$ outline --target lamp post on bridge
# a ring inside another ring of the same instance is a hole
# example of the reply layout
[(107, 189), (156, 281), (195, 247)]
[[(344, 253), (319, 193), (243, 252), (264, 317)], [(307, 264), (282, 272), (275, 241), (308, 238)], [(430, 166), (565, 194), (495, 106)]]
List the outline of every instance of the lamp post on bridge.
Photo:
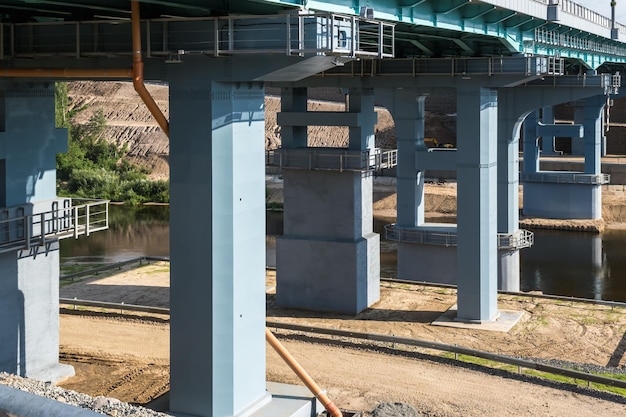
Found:
[(619, 38), (619, 32), (617, 28), (616, 27), (615, 10), (616, 2), (615, 0), (612, 0), (610, 4), (611, 6), (611, 39), (616, 40)]

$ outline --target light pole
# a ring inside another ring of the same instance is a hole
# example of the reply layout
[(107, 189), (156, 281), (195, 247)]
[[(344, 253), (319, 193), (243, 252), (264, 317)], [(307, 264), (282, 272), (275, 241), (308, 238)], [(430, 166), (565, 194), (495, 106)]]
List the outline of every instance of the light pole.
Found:
[(615, 10), (616, 2), (617, 1), (613, 0), (610, 2), (611, 8), (611, 39), (616, 40), (619, 38), (619, 32), (615, 24)]

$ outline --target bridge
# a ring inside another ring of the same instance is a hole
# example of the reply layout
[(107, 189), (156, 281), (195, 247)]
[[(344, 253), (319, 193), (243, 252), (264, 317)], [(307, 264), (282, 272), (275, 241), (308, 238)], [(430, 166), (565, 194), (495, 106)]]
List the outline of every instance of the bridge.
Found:
[[(315, 414), (315, 407), (305, 400), (294, 406), (286, 393), (265, 390), (265, 312), (264, 87), (275, 87), (281, 90), (281, 148), (268, 156), (269, 162), (283, 167), (285, 189), (284, 236), (277, 242), (277, 301), (281, 306), (356, 314), (379, 300), (379, 238), (372, 225), (372, 173), (377, 169), (397, 164), (398, 222), (386, 227), (388, 239), (397, 240), (399, 277), (420, 280), (450, 280), (458, 285), (457, 321), (480, 324), (498, 322), (497, 289), (519, 290), (519, 251), (533, 243), (532, 233), (518, 228), (519, 142), (523, 130), (525, 213), (560, 218), (599, 218), (601, 186), (610, 180), (600, 172), (604, 113), (619, 89), (626, 60), (626, 26), (567, 0), (487, 1), (451, 0), (143, 0), (4, 0), (0, 6), (0, 207), (4, 207), (3, 223), (38, 232), (12, 245), (0, 232), (1, 312), (6, 319), (0, 326), (0, 370), (45, 380), (60, 380), (74, 371), (58, 363), (58, 239), (71, 233), (71, 209), (55, 192), (55, 153), (66, 150), (67, 133), (54, 127), (54, 80), (130, 80), (170, 140), (171, 240), (171, 378), (170, 409), (174, 414), (204, 416), (275, 416), (277, 407), (295, 407), (285, 415)], [(424, 217), (424, 171), (431, 169), (455, 170), (458, 178), (457, 225), (431, 224)], [(424, 142), (424, 107), (428, 99), (444, 92), (457, 98), (457, 149), (429, 149)], [(573, 146), (585, 159), (584, 173), (541, 172), (538, 160), (555, 136), (571, 137)], [(333, 87), (347, 92), (346, 112), (308, 112), (308, 88)], [(350, 131), (347, 148), (309, 148), (307, 126), (345, 126)], [(378, 150), (374, 144), (375, 104), (386, 106), (394, 117), (398, 150)], [(168, 82), (170, 90), (170, 114), (166, 118), (145, 88), (144, 81)], [(567, 102), (575, 105), (575, 125), (555, 125), (551, 106)], [(68, 214), (63, 236), (42, 230), (47, 213)]]

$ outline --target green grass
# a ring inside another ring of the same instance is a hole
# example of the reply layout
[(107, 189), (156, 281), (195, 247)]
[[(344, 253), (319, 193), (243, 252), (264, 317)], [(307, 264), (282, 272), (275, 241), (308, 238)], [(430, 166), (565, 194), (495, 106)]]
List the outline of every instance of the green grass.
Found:
[(267, 202), (266, 205), (266, 209), (270, 211), (282, 211), (284, 207), (283, 204), (284, 203), (276, 202)]
[[(626, 397), (626, 389), (598, 383), (589, 383), (585, 380), (573, 378), (565, 376), (542, 371), (538, 371), (533, 369), (521, 368), (521, 374), (557, 382), (581, 386), (586, 386), (601, 391), (608, 392)], [(462, 362), (491, 368), (514, 373), (519, 373), (519, 368), (514, 365), (505, 364), (487, 359), (479, 358), (467, 355), (459, 354), (458, 361)], [(603, 373), (598, 375), (609, 378), (622, 380), (626, 381), (626, 375), (622, 374), (617, 374)], [(442, 356), (449, 359), (455, 359), (455, 353), (446, 352)]]

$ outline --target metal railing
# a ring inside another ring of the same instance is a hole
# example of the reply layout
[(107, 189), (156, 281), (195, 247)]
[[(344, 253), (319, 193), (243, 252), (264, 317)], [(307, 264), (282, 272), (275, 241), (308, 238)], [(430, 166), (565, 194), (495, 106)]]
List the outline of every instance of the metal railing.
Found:
[(430, 245), (436, 245), (449, 247), (452, 246), (457, 246), (457, 235), (456, 231), (450, 232), (435, 231), (419, 229), (398, 227), (396, 224), (385, 225), (385, 239), (394, 241)]
[[(91, 233), (107, 229), (109, 221), (108, 210), (108, 200), (102, 200), (66, 199), (53, 202), (49, 211), (31, 214), (27, 214), (28, 205), (2, 209), (0, 213), (1, 217), (0, 224), (0, 253), (18, 250), (27, 250), (36, 246), (42, 246), (51, 241), (71, 237), (77, 238), (82, 235), (87, 236)], [(63, 202), (63, 206), (59, 208), (59, 202)]]
[(480, 358), (496, 362), (517, 366), (520, 373), (522, 368), (535, 370), (615, 387), (626, 388), (626, 381), (595, 374), (540, 363), (530, 360), (517, 358), (505, 355), (487, 352), (460, 346), (431, 341), (387, 335), (318, 327), (270, 321), (266, 321), (266, 326), (276, 329), (282, 329), (290, 331), (301, 332), (363, 340), (390, 343), (394, 346), (398, 344), (454, 353), (457, 361), (459, 354)]
[(496, 57), (431, 58), (399, 58), (391, 60), (374, 61), (370, 60), (352, 61), (343, 66), (338, 66), (326, 72), (335, 75), (362, 76), (389, 75), (418, 76), (423, 75), (450, 76), (476, 76), (511, 75), (536, 76), (563, 75), (565, 66), (564, 59), (552, 56), (533, 55), (532, 56)]
[[(321, 54), (365, 58), (385, 58), (394, 56), (395, 25), (391, 23), (351, 16), (330, 13), (292, 14), (276, 15), (224, 16), (217, 17), (152, 19), (141, 21), (146, 41), (146, 56), (164, 56), (177, 61), (184, 54), (200, 54), (212, 56), (244, 54), (266, 54), (271, 53), (292, 55)], [(127, 20), (101, 21), (0, 23), (0, 57), (14, 58), (58, 55), (75, 57), (110, 56), (128, 56), (131, 52), (131, 22)]]
[(498, 249), (503, 250), (517, 250), (530, 247), (534, 244), (534, 233), (528, 230), (524, 229), (520, 229), (515, 232), (510, 234), (499, 233), (497, 234), (498, 244)]
[[(278, 322), (266, 319), (266, 326), (271, 328), (292, 331), (370, 341), (390, 343), (394, 346), (398, 344), (436, 350), (455, 354), (455, 359), (458, 360), (458, 355), (462, 354), (489, 360), (496, 362), (518, 366), (518, 372), (521, 372), (521, 368), (532, 369), (549, 373), (566, 376), (572, 378), (626, 389), (626, 381), (590, 373), (536, 362), (531, 360), (518, 358), (474, 349), (461, 346), (410, 338), (379, 334), (358, 332), (349, 330), (342, 330)], [(168, 315), (171, 309), (166, 308), (128, 304), (64, 298), (60, 298), (59, 303), (64, 305), (81, 306), (118, 310), (123, 314), (125, 310)], [(514, 294), (524, 296), (523, 292)]]
[(266, 152), (266, 165), (275, 166), (282, 168), (290, 168), (312, 170), (351, 171), (377, 171), (394, 167), (397, 165), (397, 149), (381, 149), (377, 148), (369, 150), (359, 151), (353, 151), (345, 149), (317, 148), (308, 148), (292, 149), (280, 149), (270, 150)]
[(566, 184), (598, 185), (610, 184), (610, 174), (587, 174), (583, 173), (561, 172), (520, 172), (520, 181), (527, 182), (547, 183)]
[[(448, 232), (413, 228), (405, 228), (399, 227), (395, 224), (385, 225), (385, 236), (387, 240), (406, 243), (443, 246), (449, 247), (452, 246), (457, 246), (457, 230)], [(518, 250), (524, 248), (531, 247), (534, 243), (534, 233), (525, 229), (521, 229), (511, 234), (497, 233), (497, 246), (499, 250)]]
[(534, 43), (542, 45), (552, 46), (579, 51), (600, 53), (609, 55), (622, 56), (626, 55), (626, 47), (619, 44), (607, 42), (603, 42), (585, 38), (567, 33), (561, 33), (556, 30), (548, 30), (544, 28), (536, 28), (534, 34), (534, 40), (525, 42), (526, 45), (530, 46)]

